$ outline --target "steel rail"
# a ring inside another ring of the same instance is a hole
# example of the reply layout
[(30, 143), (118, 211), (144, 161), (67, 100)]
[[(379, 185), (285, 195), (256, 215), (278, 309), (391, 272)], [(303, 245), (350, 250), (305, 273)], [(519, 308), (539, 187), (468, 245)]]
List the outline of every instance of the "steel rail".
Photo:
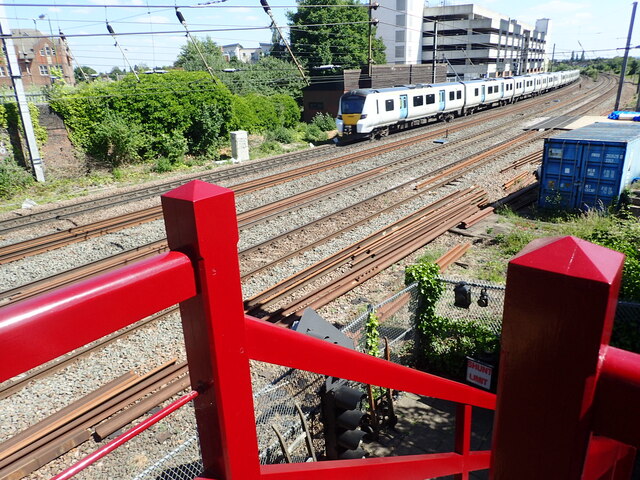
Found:
[[(302, 156), (306, 157), (316, 154), (320, 148), (327, 150), (332, 147), (322, 147), (251, 162), (251, 164), (238, 165), (223, 172), (216, 172), (208, 174), (195, 174), (160, 184), (145, 187), (121, 194), (116, 197), (112, 195), (97, 199), (26, 215), (19, 217), (0, 221), (0, 233), (6, 233), (30, 225), (35, 225), (50, 221), (67, 219), (70, 215), (82, 213), (86, 213), (100, 209), (156, 196), (180, 185), (186, 181), (196, 178), (211, 182), (218, 183), (263, 169), (283, 164), (290, 163), (291, 157)], [(438, 136), (490, 120), (504, 115), (503, 107), (498, 107), (480, 112), (480, 119), (476, 116), (458, 120), (454, 126), (448, 124), (434, 131), (415, 136), (424, 140)], [(543, 103), (539, 97), (532, 97), (507, 106), (510, 113), (515, 113), (529, 109), (532, 103)], [(547, 94), (544, 100), (564, 95), (568, 91), (576, 89), (577, 85), (571, 85)], [(405, 139), (397, 140), (397, 148), (401, 148)], [(377, 146), (367, 150), (372, 153), (381, 147)]]

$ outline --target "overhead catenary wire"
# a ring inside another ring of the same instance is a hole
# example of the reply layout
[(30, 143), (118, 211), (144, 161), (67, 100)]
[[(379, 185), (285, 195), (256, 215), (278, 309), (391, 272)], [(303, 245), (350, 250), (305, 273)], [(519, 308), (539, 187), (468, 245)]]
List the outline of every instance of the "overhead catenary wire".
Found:
[(118, 41), (115, 33), (114, 30), (107, 20), (106, 24), (107, 28), (107, 29), (113, 38), (115, 43), (115, 46), (118, 47), (122, 54), (122, 55), (130, 69), (132, 71), (136, 78), (139, 83), (140, 79), (137, 73), (133, 68), (126, 55), (124, 50), (120, 45)]
[(212, 68), (208, 64), (204, 55), (201, 50), (198, 42), (192, 37), (184, 17), (177, 7), (175, 10), (178, 19), (180, 23), (184, 26), (187, 36), (194, 46), (204, 65), (212, 79), (213, 82), (217, 84), (219, 81), (214, 74)]

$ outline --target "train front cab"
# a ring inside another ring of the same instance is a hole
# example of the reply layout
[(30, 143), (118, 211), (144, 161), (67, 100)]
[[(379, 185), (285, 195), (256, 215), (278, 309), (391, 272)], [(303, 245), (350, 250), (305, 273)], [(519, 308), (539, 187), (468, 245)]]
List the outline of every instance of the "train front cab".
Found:
[(336, 120), (336, 125), (339, 136), (344, 136), (353, 138), (357, 137), (361, 128), (358, 124), (360, 121), (367, 118), (367, 114), (364, 112), (367, 96), (366, 92), (356, 90), (344, 94), (340, 99), (339, 111)]

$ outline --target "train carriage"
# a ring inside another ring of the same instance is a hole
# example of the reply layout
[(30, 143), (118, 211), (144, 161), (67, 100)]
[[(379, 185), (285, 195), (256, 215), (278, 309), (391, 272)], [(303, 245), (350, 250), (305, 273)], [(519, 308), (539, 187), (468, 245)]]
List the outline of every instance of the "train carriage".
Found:
[(377, 89), (358, 89), (345, 93), (341, 98), (336, 124), (340, 136), (350, 138), (385, 136), (392, 131), (427, 123), (429, 119), (451, 120), (456, 116), (473, 113), (477, 110), (495, 105), (502, 105), (551, 90), (572, 82), (579, 77), (579, 70), (564, 72), (536, 74), (487, 80), (487, 79), (450, 83), (407, 85)]

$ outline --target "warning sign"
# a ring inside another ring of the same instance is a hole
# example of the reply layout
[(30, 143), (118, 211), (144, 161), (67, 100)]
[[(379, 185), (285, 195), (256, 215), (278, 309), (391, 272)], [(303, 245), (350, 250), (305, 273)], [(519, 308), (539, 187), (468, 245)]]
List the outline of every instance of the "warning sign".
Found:
[(467, 381), (473, 384), (489, 390), (491, 386), (491, 380), (493, 371), (493, 367), (470, 358), (467, 358), (467, 370), (466, 377)]

